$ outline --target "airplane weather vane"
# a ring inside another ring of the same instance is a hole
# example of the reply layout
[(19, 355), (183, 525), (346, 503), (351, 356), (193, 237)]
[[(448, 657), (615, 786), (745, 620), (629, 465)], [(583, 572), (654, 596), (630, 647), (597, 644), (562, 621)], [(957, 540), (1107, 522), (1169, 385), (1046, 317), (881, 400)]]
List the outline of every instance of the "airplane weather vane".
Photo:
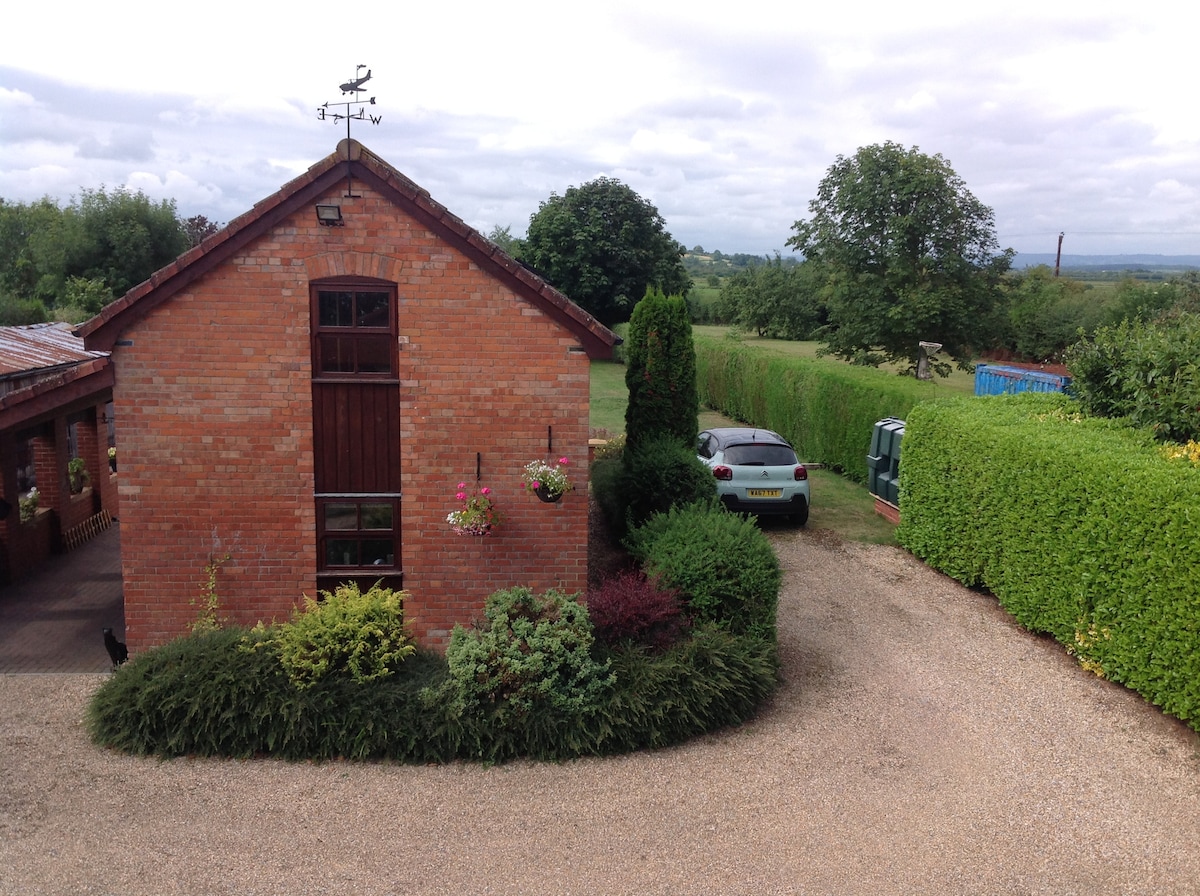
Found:
[[(366, 100), (359, 99), (359, 94), (365, 91), (363, 85), (371, 78), (372, 74), (369, 68), (365, 76), (358, 77), (363, 68), (367, 68), (366, 64), (359, 64), (356, 68), (355, 77), (339, 86), (343, 96), (353, 93), (354, 99), (337, 102), (327, 102), (318, 108), (318, 119), (337, 122), (343, 120), (347, 121), (347, 139), (350, 139), (350, 122), (354, 120), (369, 121), (377, 126), (381, 121), (382, 115), (370, 115), (364, 107), (376, 104), (376, 99), (373, 95)], [(345, 107), (345, 112), (332, 111), (330, 107)]]
[[(367, 67), (364, 63), (356, 66), (355, 77), (338, 86), (344, 96), (352, 93), (353, 99), (336, 102), (327, 102), (318, 107), (318, 120), (346, 121), (346, 138), (348, 143), (351, 137), (350, 130), (352, 120), (369, 121), (376, 126), (381, 122), (382, 116), (369, 114), (366, 107), (375, 105), (376, 99), (373, 95), (366, 100), (359, 99), (360, 94), (364, 92), (364, 84), (371, 79), (372, 74), (369, 68), (364, 76), (358, 76), (362, 69)], [(347, 160), (347, 196), (353, 196), (349, 154)], [(344, 108), (344, 112), (333, 110)]]

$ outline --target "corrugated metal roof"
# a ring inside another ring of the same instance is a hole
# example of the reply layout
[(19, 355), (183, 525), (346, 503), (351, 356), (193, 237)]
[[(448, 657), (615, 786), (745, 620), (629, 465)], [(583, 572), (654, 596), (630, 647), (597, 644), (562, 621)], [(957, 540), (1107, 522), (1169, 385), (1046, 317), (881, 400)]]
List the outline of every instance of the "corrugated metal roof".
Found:
[(106, 356), (106, 352), (86, 350), (84, 346), (84, 340), (72, 334), (73, 324), (57, 322), (22, 326), (0, 326), (0, 378), (5, 379), (24, 376)]

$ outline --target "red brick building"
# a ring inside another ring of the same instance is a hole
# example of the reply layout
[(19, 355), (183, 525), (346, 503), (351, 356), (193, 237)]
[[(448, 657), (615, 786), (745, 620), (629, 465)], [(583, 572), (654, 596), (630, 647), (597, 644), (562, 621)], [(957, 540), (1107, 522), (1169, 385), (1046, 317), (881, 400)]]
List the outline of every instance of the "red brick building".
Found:
[[(51, 323), (0, 328), (0, 585), (19, 580), (55, 555), (80, 543), (108, 526), (117, 513), (117, 487), (108, 452), (112, 430), (111, 402), (113, 373), (106, 353), (86, 350), (83, 341), (71, 333), (71, 324)], [(81, 467), (73, 476), (72, 466)]]
[[(493, 589), (514, 585), (582, 591), (586, 586), (589, 360), (610, 356), (617, 336), (431, 199), (429, 195), (354, 140), (343, 140), (331, 155), (81, 326), (88, 348), (111, 352), (118, 431), (126, 633), (131, 650), (157, 644), (187, 631), (198, 614), (207, 566), (215, 564), (221, 616), (240, 623), (286, 619), (300, 598), (351, 579), (367, 584), (380, 578), (407, 591), (406, 613), (419, 640), (443, 648), (455, 623), (472, 621)], [(456, 536), (447, 523), (459, 482), (491, 488), (504, 523), (488, 537)], [(543, 503), (520, 488), (525, 463), (561, 456), (576, 462), (575, 490), (556, 503)]]

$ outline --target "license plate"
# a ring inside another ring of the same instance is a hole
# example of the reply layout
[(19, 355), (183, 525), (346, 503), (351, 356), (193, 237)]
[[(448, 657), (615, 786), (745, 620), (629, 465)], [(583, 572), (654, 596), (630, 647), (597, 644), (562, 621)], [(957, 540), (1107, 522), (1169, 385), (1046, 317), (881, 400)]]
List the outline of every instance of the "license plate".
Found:
[(747, 489), (747, 497), (752, 498), (780, 498), (782, 494), (782, 489)]

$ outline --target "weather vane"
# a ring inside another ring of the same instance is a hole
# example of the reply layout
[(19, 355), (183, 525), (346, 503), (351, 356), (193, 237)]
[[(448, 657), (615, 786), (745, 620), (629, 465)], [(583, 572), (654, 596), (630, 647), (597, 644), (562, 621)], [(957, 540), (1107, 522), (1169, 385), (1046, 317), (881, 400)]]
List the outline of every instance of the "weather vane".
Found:
[[(339, 86), (343, 97), (350, 93), (354, 98), (337, 102), (326, 102), (318, 108), (318, 120), (346, 121), (346, 137), (349, 142), (351, 121), (369, 121), (376, 126), (381, 122), (382, 115), (372, 115), (367, 112), (366, 105), (375, 106), (376, 98), (372, 96), (365, 100), (359, 98), (364, 91), (363, 85), (371, 78), (372, 72), (364, 63), (356, 66), (355, 76)], [(352, 196), (352, 181), (348, 156), (347, 162), (348, 170), (347, 196)], [(367, 73), (360, 77), (359, 73), (366, 67)], [(343, 107), (345, 111), (334, 111)]]

